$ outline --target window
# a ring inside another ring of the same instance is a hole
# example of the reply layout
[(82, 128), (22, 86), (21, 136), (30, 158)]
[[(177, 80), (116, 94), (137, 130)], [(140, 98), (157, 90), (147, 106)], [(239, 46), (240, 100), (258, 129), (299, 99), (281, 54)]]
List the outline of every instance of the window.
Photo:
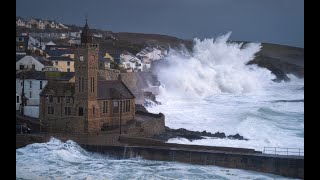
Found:
[(126, 101), (121, 101), (121, 112), (127, 112), (125, 110), (126, 106), (124, 105), (126, 105), (125, 102)]
[(81, 77), (79, 77), (79, 83), (78, 88), (79, 86), (79, 92), (81, 92)]
[(66, 103), (70, 103), (70, 97), (68, 95), (66, 98)]
[(81, 91), (84, 92), (84, 77), (82, 77), (82, 80), (81, 85), (82, 83)]
[(91, 77), (90, 79), (91, 93), (94, 93), (94, 77)]
[(21, 82), (21, 86), (23, 86), (23, 82)]
[(55, 61), (55, 65), (58, 66), (58, 61)]
[(18, 102), (20, 101), (19, 96), (17, 96), (16, 103), (20, 103)]
[(79, 107), (78, 114), (78, 116), (83, 116), (83, 107)]
[(42, 89), (42, 81), (40, 81), (40, 89)]
[(95, 106), (93, 106), (92, 110), (93, 116), (95, 113)]
[(67, 64), (67, 66), (70, 66), (70, 61), (68, 61)]
[(20, 70), (24, 70), (24, 65), (20, 65), (19, 68)]
[(107, 113), (108, 111), (107, 110), (108, 106), (107, 101), (103, 101), (103, 113)]
[(48, 114), (54, 114), (54, 108), (51, 106), (49, 106), (48, 109)]
[(115, 113), (119, 113), (119, 102), (117, 101), (113, 101), (113, 112)]
[(32, 81), (29, 81), (29, 87), (32, 88)]
[(71, 107), (65, 107), (65, 115), (70, 115), (71, 113)]
[(35, 69), (35, 65), (33, 63), (32, 65), (32, 69), (34, 70)]
[(51, 95), (49, 95), (49, 102), (52, 103), (53, 101), (53, 96)]
[(130, 100), (126, 100), (126, 111), (124, 112), (130, 112)]
[(30, 91), (29, 93), (29, 97), (32, 98), (32, 92)]
[(57, 97), (57, 103), (60, 103), (60, 97)]
[(70, 72), (70, 68), (67, 68), (67, 72)]

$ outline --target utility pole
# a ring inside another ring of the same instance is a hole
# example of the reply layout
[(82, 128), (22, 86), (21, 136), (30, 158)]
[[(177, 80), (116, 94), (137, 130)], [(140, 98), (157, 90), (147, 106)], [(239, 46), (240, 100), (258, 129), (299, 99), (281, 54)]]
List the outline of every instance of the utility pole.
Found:
[(24, 110), (25, 102), (24, 87), (24, 82), (25, 80), (24, 73), (22, 70), (21, 74), (22, 72), (22, 86), (21, 101), (22, 104), (21, 109), (21, 115), (24, 116)]
[[(122, 95), (120, 92), (120, 101), (119, 106), (120, 104), (120, 120), (119, 121), (120, 125), (119, 130), (120, 128), (120, 134), (121, 136), (121, 119), (122, 105)], [(122, 79), (121, 74), (118, 74), (118, 80), (121, 81), (122, 81)], [(118, 137), (120, 138), (120, 136)]]
[(122, 95), (120, 92), (120, 136), (122, 132), (121, 131), (121, 119), (122, 105)]

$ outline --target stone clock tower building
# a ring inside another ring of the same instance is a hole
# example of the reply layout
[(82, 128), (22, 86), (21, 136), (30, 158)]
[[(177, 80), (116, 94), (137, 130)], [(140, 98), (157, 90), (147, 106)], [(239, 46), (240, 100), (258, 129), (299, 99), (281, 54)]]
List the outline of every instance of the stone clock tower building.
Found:
[(105, 131), (116, 128), (125, 124), (130, 121), (134, 121), (135, 117), (135, 97), (125, 84), (120, 80), (105, 80), (97, 75), (99, 71), (106, 71), (103, 69), (99, 69), (99, 45), (92, 42), (92, 37), (87, 22), (86, 22), (81, 35), (81, 44), (74, 47), (74, 66), (75, 70), (74, 77), (75, 81), (71, 82), (51, 81), (45, 86), (40, 94), (40, 110), (39, 115), (40, 121), (44, 128), (49, 131), (56, 132), (81, 133), (95, 133), (101, 131)]
[(98, 126), (99, 114), (99, 106), (97, 100), (97, 74), (98, 66), (99, 48), (98, 44), (92, 44), (92, 38), (87, 22), (86, 22), (81, 35), (81, 44), (75, 47), (74, 55), (75, 81), (76, 81), (74, 95), (75, 102), (74, 106), (77, 111), (78, 116), (84, 116), (84, 132), (90, 131), (94, 131), (101, 128)]

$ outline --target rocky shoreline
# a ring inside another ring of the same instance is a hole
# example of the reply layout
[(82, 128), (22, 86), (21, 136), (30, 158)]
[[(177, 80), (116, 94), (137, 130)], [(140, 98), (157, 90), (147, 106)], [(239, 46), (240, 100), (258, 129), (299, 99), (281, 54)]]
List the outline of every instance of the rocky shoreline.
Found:
[[(247, 140), (249, 139), (245, 138), (237, 133), (238, 134), (232, 135), (228, 135), (228, 136), (223, 132), (219, 132), (213, 133), (205, 131), (199, 132), (201, 131), (193, 131), (182, 128), (176, 129), (172, 129), (166, 126), (165, 127), (165, 133), (161, 133), (163, 134), (153, 136), (152, 138), (155, 139), (163, 141), (168, 141), (169, 139), (176, 138), (184, 138), (189, 140), (190, 141), (198, 140), (202, 139), (206, 139), (207, 137), (218, 138), (223, 138), (241, 140)], [(146, 108), (142, 105), (138, 104), (136, 104), (136, 112), (137, 110), (139, 111), (148, 112)]]
[(183, 128), (176, 129), (172, 129), (166, 126), (165, 131), (165, 133), (161, 133), (163, 134), (153, 136), (152, 138), (160, 140), (167, 141), (172, 138), (185, 138), (189, 140), (190, 141), (196, 140), (205, 139), (208, 137), (219, 138), (223, 138), (241, 140), (247, 140), (249, 139), (245, 138), (237, 133), (238, 134), (232, 135), (225, 136), (227, 135), (223, 132), (220, 132), (212, 133), (204, 131), (201, 132), (197, 131), (193, 131), (187, 130)]

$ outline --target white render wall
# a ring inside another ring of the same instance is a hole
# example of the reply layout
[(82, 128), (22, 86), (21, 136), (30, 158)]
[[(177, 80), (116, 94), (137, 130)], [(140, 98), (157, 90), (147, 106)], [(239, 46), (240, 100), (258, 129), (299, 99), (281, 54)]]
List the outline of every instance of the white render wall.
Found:
[[(47, 80), (41, 80), (29, 79), (25, 79), (24, 86), (24, 88), (25, 96), (29, 99), (27, 103), (28, 107), (30, 105), (35, 106), (39, 106), (40, 102), (40, 94), (47, 83)], [(16, 93), (20, 94), (21, 97), (22, 91), (22, 84), (21, 86), (22, 80), (20, 79), (16, 79)], [(42, 89), (40, 89), (40, 81), (42, 81)], [(30, 81), (31, 83), (31, 89), (30, 86)], [(30, 91), (31, 93), (31, 99), (30, 96)], [(21, 104), (21, 100), (20, 98), (20, 102)]]
[(24, 115), (36, 118), (39, 118), (39, 106), (25, 106), (24, 109)]

